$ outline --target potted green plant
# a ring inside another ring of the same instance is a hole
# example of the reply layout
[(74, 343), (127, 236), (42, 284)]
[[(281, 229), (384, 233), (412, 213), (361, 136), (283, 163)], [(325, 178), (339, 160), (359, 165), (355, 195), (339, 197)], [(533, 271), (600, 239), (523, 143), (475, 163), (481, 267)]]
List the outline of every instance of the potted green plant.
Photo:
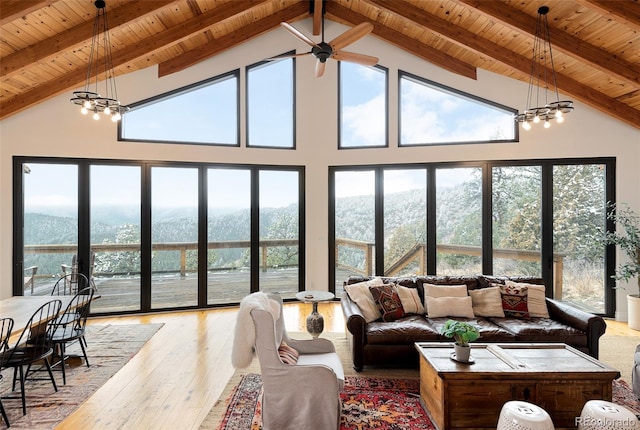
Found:
[(628, 323), (629, 327), (636, 330), (640, 330), (640, 217), (627, 204), (610, 204), (607, 218), (616, 223), (616, 231), (606, 231), (604, 237), (606, 244), (617, 245), (626, 255), (629, 260), (619, 265), (613, 278), (619, 281), (623, 281), (627, 282), (635, 277), (637, 278), (637, 289), (636, 294), (627, 294), (628, 312)]
[(455, 341), (454, 347), (455, 355), (454, 360), (462, 362), (469, 362), (470, 356), (470, 348), (469, 343), (477, 340), (480, 336), (478, 329), (475, 325), (462, 321), (453, 320), (449, 319), (441, 329), (441, 334), (448, 338), (453, 338)]

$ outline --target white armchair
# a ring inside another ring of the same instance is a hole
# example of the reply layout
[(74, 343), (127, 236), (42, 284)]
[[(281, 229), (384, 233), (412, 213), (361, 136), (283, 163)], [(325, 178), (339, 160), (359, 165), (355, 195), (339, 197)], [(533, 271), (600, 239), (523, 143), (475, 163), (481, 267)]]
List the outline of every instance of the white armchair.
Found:
[[(326, 339), (294, 340), (287, 334), (282, 316), (282, 300), (279, 295), (269, 295), (270, 299), (276, 301), (279, 307), (278, 317), (276, 322), (270, 311), (256, 308), (249, 311), (255, 327), (255, 351), (259, 360), (263, 383), (262, 416), (264, 430), (303, 429), (315, 430), (338, 429), (341, 415), (341, 406), (340, 393), (344, 384), (344, 372), (339, 357), (336, 353), (333, 343)], [(286, 364), (281, 360), (278, 349), (283, 342), (297, 351), (299, 355), (296, 364)]]

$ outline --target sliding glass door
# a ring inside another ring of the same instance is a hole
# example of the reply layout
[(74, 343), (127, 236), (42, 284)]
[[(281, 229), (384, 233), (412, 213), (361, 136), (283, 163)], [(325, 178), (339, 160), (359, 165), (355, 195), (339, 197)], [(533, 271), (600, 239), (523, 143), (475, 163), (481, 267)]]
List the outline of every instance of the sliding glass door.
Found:
[(14, 295), (48, 295), (61, 275), (73, 271), (85, 274), (97, 288), (100, 298), (91, 306), (94, 314), (183, 309), (236, 303), (254, 291), (278, 291), (287, 299), (304, 289), (304, 169), (300, 167), (269, 167), (233, 165), (208, 165), (196, 163), (159, 163), (27, 158), (16, 157), (14, 161)]
[(20, 215), (23, 247), (21, 253), (23, 258), (19, 268), (21, 283), (14, 287), (14, 294), (18, 293), (26, 295), (49, 295), (54, 283), (71, 264), (78, 251), (78, 166), (73, 164), (38, 162), (25, 163), (18, 164), (16, 171), (22, 177), (23, 192), (22, 203), (23, 211)]

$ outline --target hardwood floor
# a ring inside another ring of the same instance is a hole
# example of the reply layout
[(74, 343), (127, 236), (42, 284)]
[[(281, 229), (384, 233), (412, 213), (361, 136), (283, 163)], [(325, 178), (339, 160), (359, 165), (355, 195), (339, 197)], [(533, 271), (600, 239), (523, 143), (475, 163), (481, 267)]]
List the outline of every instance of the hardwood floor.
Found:
[[(101, 429), (197, 429), (223, 391), (234, 371), (230, 359), (237, 308), (91, 319), (88, 324), (128, 324), (165, 323), (162, 327), (129, 362), (78, 409), (61, 423), (56, 429), (75, 430), (80, 428)], [(306, 317), (311, 311), (311, 304), (291, 303), (284, 306), (285, 323), (289, 332), (304, 332)], [(319, 312), (325, 316), (325, 332), (344, 332), (344, 319), (338, 302), (319, 303)]]
[[(84, 404), (58, 426), (58, 430), (75, 430), (79, 428), (104, 429), (197, 429), (222, 392), (234, 372), (230, 358), (237, 308), (92, 319), (89, 324), (103, 324), (164, 323), (163, 327), (140, 351), (131, 361), (102, 387)], [(284, 306), (285, 322), (289, 332), (304, 332), (306, 316), (311, 312), (311, 304), (291, 303)], [(339, 302), (319, 304), (319, 311), (325, 316), (325, 331), (344, 333), (344, 321)], [(640, 332), (628, 328), (626, 323), (607, 320), (607, 334), (627, 336), (638, 336)]]

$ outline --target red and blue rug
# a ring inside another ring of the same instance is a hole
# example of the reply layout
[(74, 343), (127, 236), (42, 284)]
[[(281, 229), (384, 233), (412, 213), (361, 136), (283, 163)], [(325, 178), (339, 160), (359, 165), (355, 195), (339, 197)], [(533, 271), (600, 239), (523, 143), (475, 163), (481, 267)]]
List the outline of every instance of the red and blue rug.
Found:
[[(419, 380), (411, 379), (392, 379), (346, 376), (344, 389), (341, 394), (342, 412), (340, 430), (363, 430), (367, 429), (386, 430), (431, 430), (435, 429), (419, 400)], [(238, 385), (232, 393), (218, 430), (261, 430), (261, 421), (260, 397), (262, 386), (261, 377), (257, 374), (248, 374), (243, 376)], [(627, 383), (621, 380), (613, 382), (613, 401), (633, 410), (636, 414), (640, 413), (640, 404)]]

